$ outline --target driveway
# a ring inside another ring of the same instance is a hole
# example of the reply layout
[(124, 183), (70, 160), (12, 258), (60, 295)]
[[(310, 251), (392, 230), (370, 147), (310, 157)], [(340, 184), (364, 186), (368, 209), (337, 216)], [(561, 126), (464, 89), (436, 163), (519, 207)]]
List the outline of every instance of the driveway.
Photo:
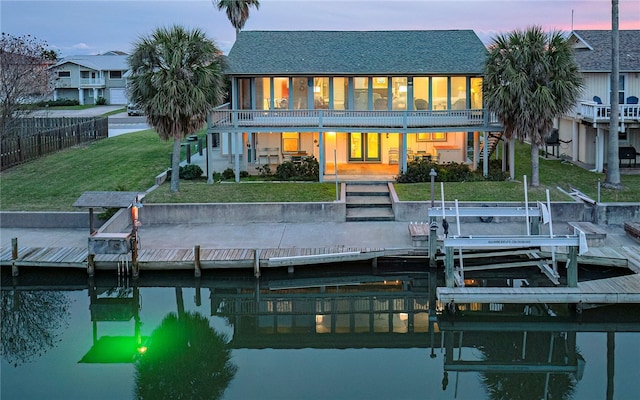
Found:
[[(149, 129), (144, 116), (128, 116), (125, 110), (119, 113), (108, 116), (109, 124), (109, 137), (117, 136), (122, 134)], [(92, 117), (101, 115), (118, 110), (125, 109), (126, 105), (107, 105), (105, 106), (97, 106), (90, 108), (79, 110), (39, 110), (32, 113), (31, 116), (42, 117)]]

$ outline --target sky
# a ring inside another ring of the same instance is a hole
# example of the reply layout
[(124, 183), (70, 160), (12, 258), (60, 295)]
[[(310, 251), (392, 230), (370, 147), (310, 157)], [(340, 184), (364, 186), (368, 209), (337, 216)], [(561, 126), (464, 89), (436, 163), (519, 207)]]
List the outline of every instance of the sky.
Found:
[[(260, 9), (251, 8), (244, 30), (423, 30), (472, 29), (486, 44), (497, 34), (538, 25), (549, 31), (560, 30), (611, 29), (611, 0), (339, 0), (260, 0)], [(228, 53), (235, 39), (235, 31), (223, 11), (218, 11), (211, 0), (112, 0), (108, 1), (94, 0), (0, 0), (0, 27), (3, 32), (18, 36), (29, 34), (46, 43), (61, 56), (91, 55), (113, 50), (131, 52), (137, 39), (151, 34), (156, 28), (177, 25), (202, 30), (224, 53)], [(619, 29), (640, 29), (640, 0), (619, 0)]]

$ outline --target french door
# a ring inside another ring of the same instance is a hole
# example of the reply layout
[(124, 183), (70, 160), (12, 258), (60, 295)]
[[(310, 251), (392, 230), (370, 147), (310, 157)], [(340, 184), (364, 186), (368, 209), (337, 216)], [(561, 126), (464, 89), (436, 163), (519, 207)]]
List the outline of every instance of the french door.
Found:
[(380, 133), (369, 133), (353, 132), (349, 134), (349, 161), (372, 162), (381, 160), (380, 153)]

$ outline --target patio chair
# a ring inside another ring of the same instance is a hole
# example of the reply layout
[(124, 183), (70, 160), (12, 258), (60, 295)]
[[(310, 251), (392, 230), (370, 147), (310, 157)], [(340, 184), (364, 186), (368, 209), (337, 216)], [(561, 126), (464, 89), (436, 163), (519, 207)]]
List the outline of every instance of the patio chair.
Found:
[(602, 101), (600, 97), (598, 96), (593, 96), (593, 101), (597, 103), (598, 104), (602, 104)]
[(637, 96), (628, 96), (626, 100), (626, 104), (638, 104), (638, 100), (639, 100)]
[(419, 98), (414, 101), (416, 111), (417, 110), (428, 110), (428, 103), (426, 100)]

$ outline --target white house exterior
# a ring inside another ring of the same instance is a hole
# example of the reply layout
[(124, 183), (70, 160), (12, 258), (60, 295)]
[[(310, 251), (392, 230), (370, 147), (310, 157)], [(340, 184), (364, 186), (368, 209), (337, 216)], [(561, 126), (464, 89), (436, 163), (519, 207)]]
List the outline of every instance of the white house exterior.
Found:
[(431, 31), (240, 31), (228, 57), (228, 75), (231, 80), (232, 104), (210, 113), (208, 132), (212, 142), (220, 145), (209, 150), (234, 159), (236, 174), (252, 165), (275, 164), (302, 156), (314, 156), (320, 163), (320, 180), (338, 170), (357, 169), (359, 175), (372, 175), (384, 169), (394, 175), (406, 170), (407, 162), (417, 157), (426, 157), (442, 162), (468, 163), (478, 167), (480, 146), (490, 132), (504, 130), (482, 106), (482, 75), (487, 49), (472, 30)]
[(67, 99), (78, 100), (80, 104), (95, 104), (98, 98), (102, 97), (106, 99), (107, 103), (116, 105), (127, 104), (126, 79), (128, 68), (127, 55), (119, 52), (112, 52), (100, 55), (73, 56), (64, 58), (51, 67), (53, 75), (54, 100), (61, 99)]
[[(611, 61), (612, 32), (601, 30), (579, 30), (571, 33), (570, 39), (575, 49), (576, 60), (584, 77), (585, 85), (581, 98), (573, 111), (558, 120), (558, 129), (560, 141), (559, 155), (585, 166), (597, 172), (602, 172), (608, 161), (607, 155), (609, 128), (612, 59)], [(640, 30), (620, 30), (619, 35), (619, 93), (617, 94), (619, 102), (619, 120), (618, 135), (620, 147), (633, 146), (640, 152), (640, 106), (637, 101), (640, 96)]]

